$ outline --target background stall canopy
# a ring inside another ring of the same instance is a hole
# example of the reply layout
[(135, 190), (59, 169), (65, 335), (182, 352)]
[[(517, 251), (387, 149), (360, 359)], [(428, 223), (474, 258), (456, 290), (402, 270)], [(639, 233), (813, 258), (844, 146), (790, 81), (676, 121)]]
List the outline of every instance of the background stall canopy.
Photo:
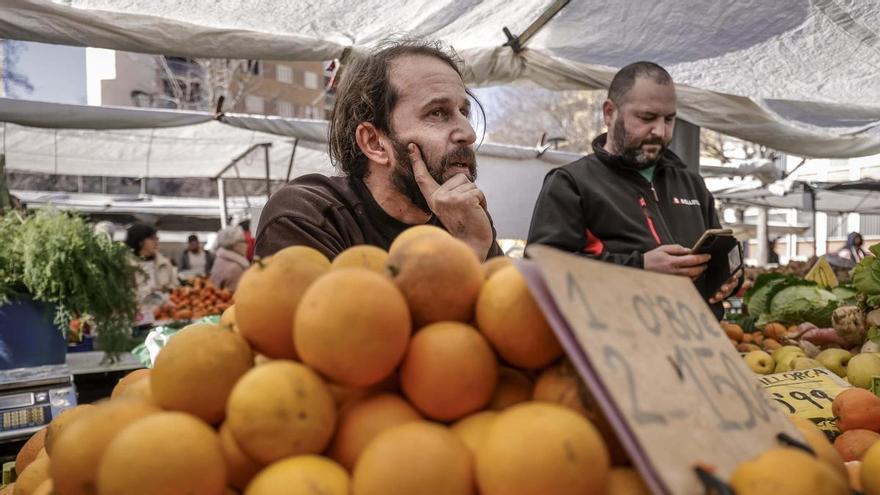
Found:
[[(327, 152), (326, 121), (228, 114), (218, 121), (209, 113), (150, 109), (95, 107), (0, 98), (0, 153), (6, 154), (6, 170), (68, 175), (175, 178), (184, 177), (266, 179), (266, 155), (270, 179), (283, 181), (311, 173), (337, 175)], [(576, 154), (549, 150), (541, 152), (531, 148), (482, 143), (477, 150), (479, 169), (477, 183), (485, 193), (499, 238), (526, 239), (533, 206), (545, 175), (551, 169), (579, 158)], [(256, 145), (267, 144), (268, 154)], [(228, 167), (235, 160), (236, 168)]]
[[(880, 78), (875, 77), (880, 63), (880, 37), (872, 27), (880, 24), (880, 12), (873, 1), (799, 0), (718, 2), (713, 0), (621, 0), (610, 4), (603, 0), (486, 0), (482, 1), (330, 0), (323, 2), (279, 2), (272, 0), (125, 0), (5, 0), (0, 8), (0, 37), (5, 38), (183, 56), (311, 61), (343, 58), (372, 47), (381, 40), (393, 35), (427, 36), (449, 42), (469, 64), (468, 82), (484, 86), (528, 79), (551, 89), (597, 89), (607, 87), (616, 68), (637, 60), (650, 59), (667, 67), (679, 84), (680, 115), (694, 124), (800, 156), (839, 158), (880, 153)], [(526, 49), (515, 53), (506, 43), (505, 26), (514, 35), (533, 34), (522, 39)], [(549, 18), (536, 32), (532, 28)]]

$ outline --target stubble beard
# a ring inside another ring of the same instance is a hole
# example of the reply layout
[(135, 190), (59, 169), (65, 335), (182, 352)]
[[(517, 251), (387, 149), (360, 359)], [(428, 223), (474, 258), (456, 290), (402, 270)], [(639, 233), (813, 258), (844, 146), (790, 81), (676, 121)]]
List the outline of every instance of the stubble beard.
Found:
[[(614, 125), (614, 136), (612, 142), (612, 148), (617, 155), (628, 165), (639, 170), (645, 169), (655, 165), (659, 162), (661, 156), (666, 149), (666, 145), (659, 138), (643, 140), (630, 147), (626, 146), (627, 135), (624, 123), (622, 117), (619, 117)], [(655, 157), (651, 158), (647, 156), (641, 148), (644, 144), (652, 144), (659, 145), (660, 147)]]
[[(395, 157), (395, 162), (391, 174), (391, 182), (395, 189), (406, 197), (414, 205), (426, 213), (431, 214), (432, 212), (414, 177), (412, 168), (413, 162), (409, 154), (408, 146), (404, 141), (398, 140), (396, 136), (390, 136)], [(433, 164), (423, 155), (428, 172), (438, 184), (443, 184), (448, 178), (444, 176), (455, 163), (467, 163), (469, 171), (468, 178), (471, 182), (476, 181), (476, 164), (474, 151), (469, 147), (463, 146), (443, 156), (438, 164)]]

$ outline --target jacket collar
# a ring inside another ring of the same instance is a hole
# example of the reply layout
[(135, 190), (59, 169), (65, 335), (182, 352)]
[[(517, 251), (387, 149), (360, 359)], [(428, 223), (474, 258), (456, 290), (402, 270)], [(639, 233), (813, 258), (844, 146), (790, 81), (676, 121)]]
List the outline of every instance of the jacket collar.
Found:
[[(592, 142), (593, 151), (599, 160), (606, 165), (611, 167), (636, 171), (637, 169), (630, 164), (622, 160), (620, 156), (610, 154), (604, 147), (607, 139), (607, 133), (603, 133), (596, 137)], [(656, 164), (657, 168), (672, 167), (686, 170), (686, 166), (678, 156), (668, 148), (665, 148), (659, 160)]]

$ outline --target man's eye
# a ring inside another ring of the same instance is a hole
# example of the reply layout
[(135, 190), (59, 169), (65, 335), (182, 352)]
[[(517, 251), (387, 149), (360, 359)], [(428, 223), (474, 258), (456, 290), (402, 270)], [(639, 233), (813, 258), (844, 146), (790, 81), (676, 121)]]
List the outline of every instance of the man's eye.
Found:
[(665, 121), (668, 123), (670, 123), (674, 121), (675, 117), (674, 116), (672, 117), (665, 117)]
[(446, 111), (441, 109), (436, 109), (429, 112), (432, 117), (444, 118), (446, 115)]
[(470, 109), (468, 108), (464, 108), (460, 110), (460, 112), (464, 117), (469, 118), (470, 116)]

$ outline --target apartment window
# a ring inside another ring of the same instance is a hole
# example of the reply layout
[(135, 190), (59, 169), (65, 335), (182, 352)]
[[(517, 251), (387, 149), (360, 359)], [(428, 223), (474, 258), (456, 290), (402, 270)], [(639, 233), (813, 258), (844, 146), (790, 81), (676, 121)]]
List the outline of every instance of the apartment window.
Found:
[(293, 107), (291, 103), (286, 101), (278, 101), (276, 107), (277, 105), (277, 114), (282, 117), (293, 117)]
[(305, 71), (304, 76), (304, 86), (309, 89), (318, 89), (319, 85), (318, 80), (319, 82), (318, 74), (310, 71)]
[(276, 72), (277, 80), (282, 83), (291, 84), (293, 83), (293, 70), (291, 67), (283, 65), (277, 65), (276, 68)]
[(246, 109), (248, 113), (263, 114), (265, 111), (265, 104), (263, 98), (253, 95), (247, 95), (245, 102)]

